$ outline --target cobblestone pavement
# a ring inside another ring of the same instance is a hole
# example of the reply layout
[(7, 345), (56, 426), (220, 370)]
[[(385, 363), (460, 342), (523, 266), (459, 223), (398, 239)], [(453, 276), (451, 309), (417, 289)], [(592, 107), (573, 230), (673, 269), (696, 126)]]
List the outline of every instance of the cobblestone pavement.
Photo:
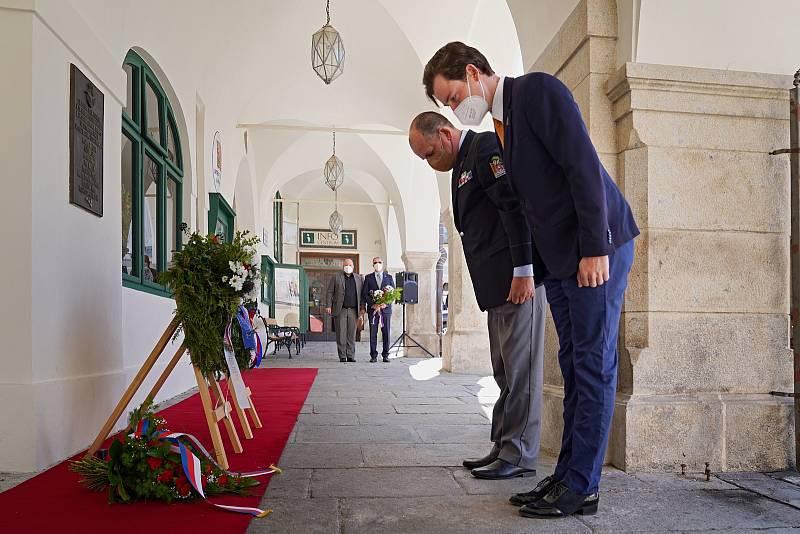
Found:
[[(701, 474), (629, 474), (607, 467), (602, 481), (600, 512), (594, 516), (545, 521), (521, 518), (507, 500), (512, 493), (533, 488), (537, 478), (491, 481), (476, 480), (460, 465), (463, 457), (484, 455), (489, 449), (489, 416), (498, 392), (492, 378), (440, 372), (441, 359), (393, 358), (389, 364), (368, 362), (368, 346), (359, 343), (356, 363), (339, 363), (333, 343), (308, 343), (301, 355), (289, 360), (284, 352), (267, 360), (268, 367), (316, 367), (320, 370), (279, 464), (286, 472), (273, 478), (261, 504), (275, 511), (270, 517), (251, 522), (250, 533), (420, 533), (615, 532), (800, 532), (800, 499), (800, 487), (792, 483), (791, 473), (765, 474), (726, 474), (707, 482)], [(537, 474), (540, 478), (552, 473), (555, 458), (542, 456)]]

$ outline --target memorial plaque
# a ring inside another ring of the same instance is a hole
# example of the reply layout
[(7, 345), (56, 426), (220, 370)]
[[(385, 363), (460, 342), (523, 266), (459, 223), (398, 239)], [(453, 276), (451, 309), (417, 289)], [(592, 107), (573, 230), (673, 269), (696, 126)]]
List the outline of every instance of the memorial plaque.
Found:
[(70, 80), (70, 178), (70, 203), (77, 205), (100, 217), (103, 215), (103, 143), (104, 121), (104, 95), (75, 65), (71, 63)]

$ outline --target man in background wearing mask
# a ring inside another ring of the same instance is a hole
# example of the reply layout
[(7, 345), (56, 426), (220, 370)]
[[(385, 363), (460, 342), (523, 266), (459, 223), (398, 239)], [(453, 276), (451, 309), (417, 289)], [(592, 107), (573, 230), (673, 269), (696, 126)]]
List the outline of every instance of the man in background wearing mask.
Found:
[(564, 380), (564, 428), (560, 454), (554, 474), (542, 480), (532, 491), (511, 497), (511, 502), (522, 506), (520, 514), (527, 517), (563, 517), (576, 513), (595, 514), (599, 501), (599, 485), (615, 402), (618, 358), (616, 350), (622, 304), (633, 259), (633, 240), (639, 233), (629, 205), (601, 163), (572, 94), (562, 82), (547, 73), (533, 72), (517, 78), (497, 76), (481, 52), (460, 42), (451, 42), (438, 50), (424, 68), (423, 83), (428, 98), (451, 108), (462, 123), (478, 125), (490, 110), (504, 154), (503, 159), (528, 220), (536, 246), (549, 273), (545, 285), (560, 344), (558, 358)]
[(384, 271), (383, 262), (380, 257), (374, 257), (373, 262), (374, 273), (365, 276), (363, 288), (361, 295), (363, 303), (367, 306), (370, 329), (370, 363), (377, 363), (377, 338), (379, 329), (382, 336), (382, 357), (384, 363), (389, 363), (390, 331), (392, 304), (375, 304), (373, 292), (389, 288), (394, 288), (394, 281), (392, 276)]
[(326, 293), (326, 301), (328, 305), (326, 313), (331, 314), (335, 322), (338, 355), (341, 362), (355, 362), (356, 323), (359, 315), (363, 315), (364, 311), (360, 306), (363, 281), (362, 276), (354, 272), (354, 265), (352, 259), (345, 259), (342, 271), (334, 275), (329, 282)]
[(534, 289), (535, 282), (541, 284), (544, 275), (532, 244), (532, 236), (516, 194), (510, 185), (495, 134), (457, 130), (441, 113), (423, 112), (415, 118), (410, 127), (409, 142), (413, 151), (437, 171), (452, 171), (452, 205), (454, 222), (462, 240), (464, 253), (480, 309), (488, 312), (488, 327), (493, 374), (501, 393), (494, 407), (491, 430), (492, 449), (484, 458), (464, 460), (464, 466), (470, 468), (474, 477), (493, 480), (534, 475), (539, 452), (546, 296), (543, 288)]

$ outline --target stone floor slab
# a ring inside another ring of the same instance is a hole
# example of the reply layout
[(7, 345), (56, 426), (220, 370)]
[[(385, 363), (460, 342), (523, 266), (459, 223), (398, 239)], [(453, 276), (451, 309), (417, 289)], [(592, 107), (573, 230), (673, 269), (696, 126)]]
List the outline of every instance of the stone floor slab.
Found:
[(481, 456), (487, 452), (487, 444), (460, 444), (390, 444), (370, 446), (362, 446), (363, 453), (367, 467), (437, 466), (445, 467), (450, 466), (461, 466), (464, 458)]
[(265, 497), (267, 499), (292, 498), (304, 499), (309, 497), (312, 472), (314, 472), (310, 469), (298, 468), (287, 469), (282, 472), (283, 473), (271, 475)]
[(438, 426), (420, 426), (414, 427), (420, 436), (423, 443), (471, 443), (490, 442), (490, 428), (486, 425), (440, 425)]
[(469, 495), (495, 495), (501, 502), (506, 502), (511, 495), (515, 493), (526, 492), (534, 488), (539, 481), (546, 476), (552, 474), (552, 465), (538, 467), (536, 476), (530, 477), (520, 477), (512, 479), (502, 480), (484, 480), (473, 477), (468, 469), (464, 468), (456, 468), (452, 470), (453, 476)]
[(478, 414), (359, 414), (358, 418), (361, 424), (370, 425), (382, 425), (387, 424), (402, 425), (425, 426), (452, 425), (489, 425), (492, 423), (485, 417)]
[(669, 490), (692, 491), (707, 490), (734, 490), (739, 489), (734, 485), (726, 482), (716, 477), (711, 477), (711, 480), (706, 481), (704, 475), (695, 473), (685, 475), (685, 476), (669, 473), (634, 473), (633, 476), (637, 479), (649, 484), (652, 488), (660, 491)]
[(366, 465), (360, 444), (304, 443), (297, 443), (285, 449), (278, 464), (282, 469), (303, 468), (311, 469), (318, 468), (357, 468)]
[(418, 434), (411, 427), (397, 426), (368, 426), (364, 425), (358, 426), (298, 426), (296, 443), (351, 443), (355, 444), (376, 443), (417, 443), (421, 442)]
[(690, 531), (745, 529), (794, 526), (800, 524), (800, 514), (797, 510), (745, 491), (662, 491), (658, 492), (613, 492), (602, 494), (599, 514), (581, 519), (596, 532), (660, 531), (667, 526), (669, 530)]
[(396, 412), (401, 414), (405, 413), (410, 414), (436, 413), (451, 414), (464, 414), (479, 413), (480, 409), (480, 405), (476, 403), (473, 405), (462, 404), (442, 405), (438, 404), (430, 405), (411, 404), (407, 405), (399, 404), (395, 404)]
[(339, 518), (339, 500), (330, 498), (326, 499), (320, 498), (316, 499), (269, 499), (264, 502), (265, 506), (273, 510), (271, 514), (264, 518), (252, 520), (247, 531), (250, 534), (339, 534), (341, 528)]
[(573, 518), (552, 522), (537, 521), (520, 517), (515, 509), (493, 498), (480, 496), (416, 498), (393, 499), (389, 502), (385, 499), (348, 499), (343, 502), (342, 521), (343, 533), (376, 534), (472, 534), (481, 532), (503, 534), (529, 533), (580, 534), (592, 532), (584, 524)]
[(457, 397), (400, 397), (391, 402), (394, 406), (414, 405), (463, 405), (467, 404)]
[(368, 497), (401, 497), (424, 496), (436, 497), (441, 496), (463, 495), (465, 493), (445, 468), (427, 468), (409, 467), (402, 468), (315, 469), (311, 481), (311, 494), (314, 498), (321, 497), (340, 497), (345, 498)]
[(338, 426), (349, 425), (359, 425), (358, 415), (353, 413), (346, 414), (334, 413), (325, 413), (323, 414), (300, 414), (297, 422), (300, 424), (312, 426), (330, 426), (334, 425)]
[(398, 413), (392, 404), (370, 404), (364, 405), (360, 404), (332, 405), (318, 404), (314, 406), (314, 413), (322, 414), (326, 413), (355, 414), (366, 413), (383, 414)]

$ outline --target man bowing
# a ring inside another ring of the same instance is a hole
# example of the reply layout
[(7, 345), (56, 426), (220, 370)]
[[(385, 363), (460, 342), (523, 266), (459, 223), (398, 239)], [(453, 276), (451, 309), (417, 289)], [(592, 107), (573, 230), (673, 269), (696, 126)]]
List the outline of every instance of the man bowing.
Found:
[(560, 344), (558, 357), (564, 380), (564, 426), (561, 449), (555, 472), (529, 493), (512, 496), (512, 503), (524, 504), (519, 513), (531, 517), (561, 517), (577, 513), (594, 513), (597, 509), (599, 484), (615, 401), (618, 360), (616, 350), (622, 304), (633, 259), (633, 240), (639, 233), (629, 205), (601, 163), (570, 91), (556, 77), (536, 71), (517, 78), (497, 76), (481, 52), (460, 42), (451, 42), (436, 52), (424, 68), (423, 83), (428, 98), (450, 107), (463, 124), (478, 125), (490, 110), (503, 150), (505, 167), (518, 194), (533, 234), (534, 242), (549, 274), (545, 285)]

